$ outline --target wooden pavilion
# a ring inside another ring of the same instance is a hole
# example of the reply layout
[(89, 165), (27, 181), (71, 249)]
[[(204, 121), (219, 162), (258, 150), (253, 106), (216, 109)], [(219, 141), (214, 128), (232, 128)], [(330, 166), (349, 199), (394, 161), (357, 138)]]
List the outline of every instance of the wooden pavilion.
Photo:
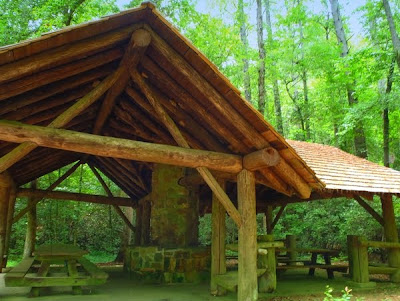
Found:
[[(195, 193), (196, 203), (186, 206), (201, 212), (213, 211), (212, 275), (223, 273), (225, 257), (224, 232), (226, 211), (239, 227), (238, 253), (239, 257), (238, 300), (257, 300), (257, 255), (256, 212), (272, 212), (270, 207), (280, 205), (281, 209), (275, 219), (269, 214), (269, 226), (271, 231), (287, 203), (343, 196), (354, 198), (384, 226), (387, 240), (397, 243), (398, 239), (391, 196), (400, 194), (400, 173), (354, 157), (330, 147), (293, 141), (288, 142), (252, 107), (206, 57), (186, 39), (149, 3), (143, 3), (140, 7), (84, 24), (70, 27), (0, 49), (0, 258), (6, 257), (12, 224), (19, 219), (44, 197), (111, 204), (135, 233), (137, 240), (144, 244), (150, 243), (149, 228), (160, 236), (152, 242), (170, 244), (175, 240), (164, 241), (161, 227), (156, 227), (163, 217), (171, 214), (165, 203), (157, 202), (172, 190), (188, 198)], [(109, 196), (98, 196), (52, 191), (82, 163), (87, 163), (97, 175), (99, 170), (116, 183), (129, 197), (115, 198), (100, 179)], [(52, 171), (75, 162), (72, 168), (46, 190), (24, 189), (20, 186)], [(118, 206), (132, 206), (141, 213), (136, 227), (132, 226)], [(371, 199), (375, 193), (382, 197), (383, 217), (379, 216), (362, 198)], [(34, 197), (36, 201), (20, 212), (14, 214), (15, 197)], [(186, 235), (196, 225), (185, 219), (187, 230), (178, 244), (192, 244), (193, 238)], [(171, 187), (164, 188), (166, 182), (177, 181), (187, 192)], [(189, 220), (196, 220), (196, 215), (186, 214)], [(174, 202), (174, 198), (166, 198), (166, 202)], [(167, 166), (179, 166), (172, 170)]]

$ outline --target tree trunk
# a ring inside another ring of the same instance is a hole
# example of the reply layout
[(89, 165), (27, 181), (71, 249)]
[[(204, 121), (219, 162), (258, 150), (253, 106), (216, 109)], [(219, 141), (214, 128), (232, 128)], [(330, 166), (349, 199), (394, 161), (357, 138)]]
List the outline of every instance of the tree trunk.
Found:
[(382, 0), (389, 27), (392, 39), (393, 47), (397, 64), (400, 70), (400, 42), (394, 22), (390, 6), (387, 0)]
[(249, 68), (248, 47), (249, 49), (248, 42), (246, 28), (245, 16), (243, 0), (238, 0), (238, 13), (237, 11), (240, 30), (240, 37), (243, 44), (243, 59), (242, 57), (243, 65), (243, 80), (245, 92), (245, 97), (247, 101), (251, 103), (252, 99), (251, 98), (251, 88), (250, 79)]
[[(121, 243), (119, 251), (115, 260), (117, 262), (123, 262), (125, 255), (126, 250), (129, 245), (131, 241), (132, 233), (131, 229), (125, 224), (124, 225), (123, 230), (121, 233)], [(126, 215), (130, 222), (132, 222), (133, 218), (133, 208), (131, 207), (126, 207), (124, 211), (125, 211), (125, 215)]]
[[(275, 114), (277, 131), (281, 134), (284, 135), (283, 126), (283, 120), (282, 116), (280, 96), (278, 82), (277, 77), (277, 73), (274, 60), (273, 62), (272, 60), (270, 68), (273, 87), (274, 101)], [(267, 33), (268, 45), (272, 50), (273, 43), (272, 30), (272, 26), (270, 14), (270, 0), (265, 0), (265, 9), (267, 29)]]
[[(337, 39), (342, 46), (341, 58), (347, 56), (349, 52), (349, 50), (343, 26), (339, 8), (338, 0), (330, 0), (331, 7)], [(357, 120), (355, 125), (354, 132), (354, 141), (355, 151), (356, 155), (363, 158), (367, 158), (367, 153), (366, 140), (363, 126), (361, 120)], [(347, 83), (346, 86), (348, 98), (348, 102), (351, 107), (359, 102), (355, 96), (355, 92), (353, 88), (354, 83)]]
[(258, 109), (260, 113), (264, 116), (265, 109), (267, 112), (266, 116), (268, 117), (268, 107), (266, 107), (265, 94), (265, 53), (263, 33), (262, 5), (261, 0), (257, 0), (257, 38), (259, 51), (259, 55), (258, 74), (259, 74), (258, 81)]
[[(303, 28), (303, 24), (301, 20), (300, 20), (299, 24), (300, 34), (300, 47), (301, 51), (302, 71), (303, 95), (304, 95), (304, 106), (303, 113), (305, 128), (305, 134), (306, 140), (310, 140), (311, 136), (310, 130), (309, 115), (309, 101), (308, 92), (307, 73), (304, 60), (304, 49), (303, 45), (304, 39)], [(298, 5), (300, 5), (300, 2), (298, 2)]]
[(384, 160), (384, 166), (389, 167), (390, 167), (389, 154), (389, 136), (390, 132), (389, 115), (388, 102), (389, 104), (389, 94), (391, 93), (393, 81), (393, 77), (395, 61), (395, 57), (393, 57), (393, 59), (390, 65), (390, 66), (387, 78), (385, 94), (384, 98), (383, 121), (383, 138)]
[[(36, 239), (37, 215), (36, 210), (36, 206), (34, 206), (28, 211), (27, 216), (27, 228), (24, 248), (23, 257), (23, 258), (27, 258), (31, 257), (34, 250), (35, 243)], [(31, 182), (30, 187), (32, 189), (36, 189), (37, 185), (37, 181), (35, 180)], [(28, 200), (28, 206), (35, 202), (36, 201), (34, 197), (30, 197)]]

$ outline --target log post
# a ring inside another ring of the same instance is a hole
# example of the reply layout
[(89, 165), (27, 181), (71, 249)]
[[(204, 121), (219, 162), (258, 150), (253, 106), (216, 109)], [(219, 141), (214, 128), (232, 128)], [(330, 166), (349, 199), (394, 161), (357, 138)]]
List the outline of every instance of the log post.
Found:
[[(275, 291), (277, 283), (276, 274), (276, 264), (275, 247), (271, 247), (266, 249), (267, 253), (258, 255), (258, 262), (259, 268), (265, 268), (268, 270), (259, 278), (258, 285), (258, 291), (261, 293), (270, 293)], [(263, 242), (274, 242), (274, 235), (258, 235), (258, 241)]]
[(135, 236), (135, 245), (137, 246), (141, 246), (142, 244), (142, 225), (143, 209), (142, 205), (138, 205), (136, 209), (136, 222), (135, 229), (136, 227)]
[(297, 258), (297, 252), (295, 251), (296, 247), (297, 236), (295, 235), (287, 235), (286, 238), (286, 243), (287, 247), (289, 250), (287, 253), (289, 258), (291, 262), (290, 261), (289, 265), (296, 265), (296, 263), (294, 262)]
[[(218, 286), (215, 282), (215, 276), (226, 273), (225, 243), (226, 231), (225, 216), (226, 218), (226, 211), (223, 205), (219, 201), (216, 195), (213, 193), (212, 202), (212, 229), (211, 252), (211, 288), (210, 290), (212, 295), (222, 295), (227, 292), (223, 288)], [(222, 189), (225, 190), (225, 184), (226, 184), (224, 180), (218, 179), (218, 182)]]
[[(32, 204), (36, 203), (37, 199), (31, 196), (28, 200), (28, 206), (31, 206), (31, 209), (28, 211), (27, 216), (27, 221), (28, 219), (27, 226), (26, 235), (23, 256), (23, 258), (28, 258), (32, 256), (34, 250), (36, 238), (37, 216), (37, 214), (36, 205), (32, 206)], [(35, 180), (31, 182), (30, 187), (31, 189), (35, 189), (37, 188), (37, 184), (36, 180)]]
[(254, 173), (245, 169), (243, 169), (238, 175), (237, 183), (238, 189), (238, 209), (243, 223), (239, 229), (238, 250), (238, 259), (239, 263), (238, 268), (238, 301), (253, 301), (257, 300), (258, 296), (257, 271), (257, 235), (256, 212), (256, 204), (255, 181)]
[(349, 268), (349, 273), (351, 278), (354, 283), (353, 285), (360, 287), (371, 287), (375, 285), (375, 283), (369, 281), (368, 258), (368, 254), (367, 247), (362, 245), (361, 242), (363, 238), (353, 235), (348, 235), (347, 238), (348, 246)]
[(6, 267), (9, 253), (10, 243), (12, 230), (13, 220), (15, 210), (16, 194), (16, 187), (14, 182), (12, 182), (12, 184), (9, 196), (9, 204), (7, 216), (7, 222), (5, 244), (5, 251), (6, 257), (4, 265), (4, 267)]
[(150, 231), (151, 211), (151, 203), (148, 199), (141, 205), (142, 209), (142, 220), (141, 218), (142, 224), (141, 228), (142, 233), (141, 236), (142, 244), (145, 245), (149, 245), (150, 243)]
[(7, 220), (9, 204), (9, 200), (10, 192), (12, 185), (12, 180), (10, 176), (3, 172), (0, 176), (0, 273), (1, 273), (5, 263), (5, 253), (7, 230)]
[(272, 226), (273, 222), (273, 207), (271, 206), (267, 206), (267, 210), (265, 214), (266, 222), (266, 233), (268, 234), (272, 234), (273, 228)]
[[(393, 242), (397, 243), (399, 240), (397, 228), (395, 219), (393, 203), (391, 194), (390, 196), (382, 196), (381, 199), (382, 209), (382, 213), (384, 224), (384, 230), (385, 240), (388, 242)], [(388, 249), (388, 256), (389, 266), (392, 267), (400, 268), (400, 249), (395, 248)], [(391, 281), (396, 282), (400, 282), (400, 278), (398, 273), (396, 273), (391, 275)]]

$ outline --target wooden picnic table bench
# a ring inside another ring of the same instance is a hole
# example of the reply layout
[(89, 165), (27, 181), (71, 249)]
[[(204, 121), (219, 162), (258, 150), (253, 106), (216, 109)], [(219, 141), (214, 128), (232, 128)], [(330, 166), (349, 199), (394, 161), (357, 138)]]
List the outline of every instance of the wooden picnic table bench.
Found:
[[(71, 286), (74, 294), (82, 293), (81, 286), (97, 285), (105, 283), (109, 275), (101, 270), (87, 259), (82, 256), (89, 252), (80, 249), (78, 246), (58, 244), (59, 245), (44, 245), (37, 248), (32, 258), (24, 259), (15, 267), (5, 275), (5, 282), (6, 286), (31, 287), (31, 296), (39, 296), (41, 287)], [(54, 273), (51, 269), (55, 269), (61, 265), (68, 270), (64, 273)], [(35, 262), (40, 264), (38, 269), (34, 267)]]
[[(334, 277), (333, 271), (343, 272), (347, 272), (348, 265), (332, 265), (331, 258), (339, 255), (340, 251), (339, 250), (325, 249), (301, 248), (278, 248), (277, 251), (278, 253), (285, 252), (307, 253), (311, 254), (310, 260), (298, 259), (291, 259), (286, 256), (278, 256), (277, 259), (278, 264), (277, 269), (278, 270), (300, 269), (304, 268), (309, 269), (309, 275), (312, 276), (315, 274), (315, 269), (317, 268), (326, 270), (329, 279), (333, 279)], [(322, 255), (324, 260), (324, 264), (317, 263), (318, 255)], [(283, 263), (280, 266), (279, 263)], [(301, 263), (300, 265), (296, 263)]]

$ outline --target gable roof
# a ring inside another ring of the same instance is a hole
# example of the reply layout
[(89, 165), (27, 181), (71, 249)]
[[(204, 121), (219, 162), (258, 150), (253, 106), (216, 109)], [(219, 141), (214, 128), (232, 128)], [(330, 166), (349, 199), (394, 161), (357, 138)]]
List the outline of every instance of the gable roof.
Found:
[(342, 191), (358, 193), (363, 192), (369, 192), (373, 194), (400, 194), (400, 172), (358, 157), (343, 151), (335, 147), (321, 144), (287, 140), (288, 142), (314, 171), (319, 179), (325, 183), (325, 190), (336, 191)]
[[(39, 38), (0, 48), (0, 119), (15, 120), (30, 124), (46, 126), (69, 107), (99, 84), (105, 77), (115, 71), (120, 63), (133, 32), (142, 27), (151, 33), (152, 40), (137, 68), (148, 84), (156, 90), (160, 101), (180, 129), (192, 148), (245, 155), (270, 146), (278, 150), (282, 158), (279, 166), (262, 169), (256, 173), (259, 182), (287, 195), (299, 194), (300, 187), (320, 189), (324, 186), (313, 172), (294, 150), (253, 107), (242, 98), (239, 91), (225, 78), (211, 62), (184, 37), (149, 3), (144, 3), (140, 7), (84, 24), (69, 27), (44, 35)], [(134, 81), (130, 81), (121, 95), (117, 98), (101, 134), (103, 135), (164, 144), (177, 145)], [(151, 164), (111, 158), (89, 156), (88, 160), (108, 176), (136, 201), (150, 191)], [(9, 169), (16, 182), (22, 184), (67, 164), (86, 157), (75, 153), (49, 149), (37, 148)], [(105, 95), (75, 118), (64, 128), (88, 133), (92, 132)], [(0, 156), (7, 154), (15, 145), (0, 141)]]

